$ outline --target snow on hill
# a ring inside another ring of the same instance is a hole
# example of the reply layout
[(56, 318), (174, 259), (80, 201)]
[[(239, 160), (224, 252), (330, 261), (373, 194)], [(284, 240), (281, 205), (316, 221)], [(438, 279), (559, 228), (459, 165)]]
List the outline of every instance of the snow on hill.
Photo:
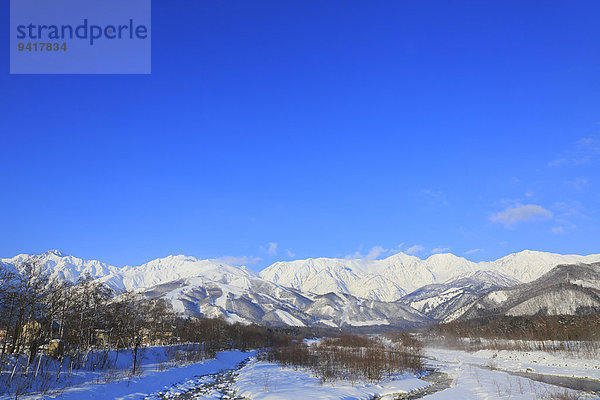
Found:
[(239, 268), (228, 265), (217, 260), (201, 260), (191, 257), (181, 255), (175, 256), (171, 255), (167, 257), (156, 259), (136, 267), (127, 266), (101, 278), (108, 286), (117, 291), (130, 290), (138, 290), (148, 288), (163, 283), (185, 278), (200, 276), (210, 280), (226, 283), (238, 280), (244, 281), (247, 277), (255, 275), (245, 268)]
[(381, 260), (347, 259), (331, 259), (323, 258), (274, 263), (260, 273), (261, 277), (275, 283), (304, 291), (320, 294), (331, 292), (352, 294), (357, 297), (385, 301), (397, 301), (406, 294), (426, 285), (443, 283), (450, 279), (483, 270), (496, 272), (522, 282), (528, 282), (539, 277), (557, 265), (567, 263), (587, 263), (600, 261), (600, 254), (586, 256), (564, 255), (534, 251), (522, 251), (499, 259), (495, 261), (475, 263), (451, 254), (435, 254), (424, 260), (417, 257), (400, 253)]
[(474, 301), (481, 296), (498, 289), (511, 287), (521, 283), (513, 278), (493, 271), (479, 271), (451, 279), (445, 283), (426, 285), (403, 297), (402, 301), (432, 318), (439, 320), (443, 320)]
[(565, 256), (556, 254), (528, 251), (513, 254), (491, 262), (475, 263), (451, 254), (436, 254), (424, 260), (402, 253), (380, 260), (322, 258), (275, 263), (257, 275), (243, 267), (234, 267), (217, 260), (203, 260), (180, 255), (157, 259), (138, 266), (114, 267), (95, 260), (87, 261), (53, 250), (37, 256), (21, 255), (0, 261), (3, 266), (17, 271), (23, 268), (24, 262), (36, 260), (52, 278), (74, 282), (84, 274), (103, 282), (117, 293), (127, 290), (135, 290), (149, 297), (168, 298), (177, 310), (187, 315), (223, 316), (231, 321), (254, 322), (275, 325), (287, 324), (333, 326), (413, 326), (430, 321), (422, 312), (434, 318), (442, 318), (464, 312), (468, 303), (474, 301), (476, 297), (495, 289), (514, 285), (519, 281), (528, 282), (539, 277), (558, 264), (600, 261), (600, 255), (582, 256)]
[(525, 250), (517, 253), (510, 254), (495, 261), (478, 263), (482, 269), (494, 270), (526, 283), (535, 280), (549, 271), (557, 265), (566, 264), (588, 264), (596, 262), (600, 262), (600, 254), (596, 254), (584, 256), (576, 255), (565, 255), (536, 251)]
[(83, 260), (63, 253), (57, 250), (51, 250), (39, 255), (34, 255), (20, 254), (14, 257), (0, 260), (3, 265), (14, 271), (21, 271), (23, 266), (27, 262), (31, 262), (35, 261), (40, 263), (42, 267), (42, 272), (50, 274), (50, 278), (74, 282), (81, 276), (87, 275), (93, 278), (97, 278), (104, 277), (110, 274), (117, 273), (119, 269), (96, 260)]
[[(171, 256), (154, 260), (136, 267), (127, 266), (122, 268), (113, 267), (94, 261), (86, 261), (55, 251), (51, 251), (38, 256), (21, 255), (10, 259), (1, 260), (7, 267), (18, 270), (28, 261), (38, 261), (51, 277), (75, 282), (80, 276), (86, 273), (104, 283), (118, 293), (128, 290), (134, 290), (149, 298), (163, 298), (168, 300), (179, 313), (190, 316), (222, 317), (231, 322), (256, 323), (275, 326), (280, 325), (342, 327), (359, 327), (380, 326), (402, 328), (430, 322), (429, 318), (401, 303), (384, 303), (377, 301), (365, 301), (349, 295), (326, 297), (287, 288), (261, 278), (245, 268), (234, 267), (216, 260), (200, 260), (193, 257)], [(388, 289), (384, 278), (367, 276), (359, 282), (372, 287), (385, 285), (379, 289), (384, 293)]]
[(284, 325), (307, 326), (313, 322), (313, 318), (301, 311), (311, 303), (311, 299), (292, 289), (284, 288), (256, 277), (246, 276), (238, 276), (233, 279), (226, 278), (213, 280), (203, 276), (195, 276), (176, 280), (160, 284), (140, 292), (150, 298), (163, 298), (169, 300), (176, 311), (184, 315), (191, 316), (222, 317), (231, 322), (256, 323), (267, 325)]
[(449, 319), (461, 318), (466, 319), (499, 315), (518, 316), (540, 314), (544, 315), (581, 314), (600, 311), (600, 263), (592, 264), (559, 265), (532, 282), (490, 292), (452, 315)]
[(252, 323), (277, 326), (287, 325), (300, 326), (343, 327), (377, 327), (405, 328), (417, 326), (431, 321), (428, 317), (401, 303), (387, 303), (369, 300), (362, 300), (353, 296), (330, 293), (325, 295), (304, 294), (294, 289), (283, 287), (256, 277), (248, 277), (228, 282), (214, 281), (199, 277), (192, 277), (161, 284), (140, 292), (150, 298), (163, 298), (169, 300), (174, 306), (175, 310), (185, 315), (194, 316), (222, 317), (231, 322)]

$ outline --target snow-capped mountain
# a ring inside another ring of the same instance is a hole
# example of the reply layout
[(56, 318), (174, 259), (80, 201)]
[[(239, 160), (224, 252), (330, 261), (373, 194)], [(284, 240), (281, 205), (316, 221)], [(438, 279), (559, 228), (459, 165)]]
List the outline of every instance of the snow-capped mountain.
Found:
[(380, 328), (397, 327), (410, 328), (433, 322), (430, 318), (408, 306), (398, 302), (382, 302), (374, 300), (363, 300), (347, 294), (328, 293), (323, 295), (318, 295), (313, 298), (313, 302), (304, 310), (307, 314), (315, 318), (315, 325), (337, 327), (355, 328), (375, 326)]
[(0, 263), (12, 271), (21, 271), (25, 263), (35, 261), (41, 265), (42, 272), (49, 274), (50, 278), (74, 282), (79, 278), (85, 275), (95, 278), (100, 278), (112, 274), (119, 273), (119, 269), (96, 260), (85, 260), (65, 254), (57, 250), (51, 250), (39, 255), (34, 255), (20, 254), (12, 258), (0, 259)]
[(162, 298), (170, 300), (176, 310), (185, 315), (195, 316), (222, 317), (231, 322), (256, 323), (267, 325), (319, 326), (323, 327), (346, 328), (369, 327), (376, 326), (382, 328), (408, 328), (431, 322), (430, 318), (401, 303), (388, 303), (359, 299), (351, 295), (330, 293), (325, 295), (304, 294), (294, 289), (282, 287), (256, 277), (241, 277), (230, 282), (214, 281), (200, 277), (192, 277), (164, 283), (140, 292), (150, 298)]
[(75, 282), (79, 277), (86, 273), (113, 289), (117, 294), (126, 290), (134, 290), (150, 298), (163, 298), (169, 300), (176, 311), (188, 316), (195, 315), (213, 317), (222, 317), (231, 322), (256, 323), (268, 325), (318, 326), (329, 327), (367, 327), (372, 326), (396, 328), (414, 326), (431, 321), (428, 317), (402, 303), (384, 303), (377, 301), (366, 301), (350, 295), (318, 295), (284, 287), (261, 278), (249, 270), (228, 265), (218, 260), (202, 260), (185, 256), (171, 256), (154, 260), (136, 267), (128, 266), (119, 268), (93, 261), (85, 261), (53, 250), (38, 256), (21, 255), (10, 259), (2, 260), (4, 265), (14, 270), (20, 270), (26, 261), (40, 262), (43, 271), (49, 273), (51, 277)]
[(323, 294), (330, 292), (351, 294), (360, 298), (384, 301), (396, 301), (406, 294), (426, 285), (443, 283), (450, 279), (479, 271), (492, 271), (509, 277), (521, 282), (528, 282), (539, 277), (557, 265), (567, 263), (588, 263), (600, 261), (600, 254), (586, 256), (564, 255), (534, 251), (522, 251), (499, 259), (495, 261), (475, 263), (451, 254), (435, 254), (424, 260), (417, 257), (400, 253), (381, 260), (331, 259), (323, 258), (274, 263), (260, 273), (261, 277), (275, 283), (308, 292)]
[(428, 316), (437, 320), (443, 320), (465, 306), (471, 303), (481, 296), (498, 289), (511, 287), (521, 283), (514, 278), (492, 271), (479, 271), (451, 279), (445, 283), (426, 285), (403, 297), (401, 301), (420, 311)]
[(118, 293), (132, 289), (152, 298), (167, 298), (179, 312), (188, 315), (222, 316), (231, 321), (254, 322), (273, 325), (301, 325), (343, 327), (379, 326), (400, 327), (413, 326), (432, 321), (428, 318), (450, 318), (462, 314), (477, 296), (498, 288), (509, 287), (521, 281), (528, 282), (542, 275), (558, 264), (600, 261), (600, 255), (582, 256), (565, 256), (556, 254), (527, 251), (509, 255), (493, 262), (474, 263), (451, 254), (438, 254), (425, 259), (400, 253), (382, 260), (353, 260), (324, 258), (275, 263), (257, 275), (244, 267), (238, 268), (217, 260), (205, 260), (179, 255), (154, 260), (139, 266), (114, 267), (95, 260), (87, 261), (53, 250), (37, 256), (21, 255), (0, 261), (2, 266), (15, 271), (21, 270), (27, 261), (37, 261), (52, 278), (74, 282), (84, 274), (104, 283)]
[(600, 262), (600, 254), (594, 254), (585, 256), (575, 255), (565, 255), (536, 251), (525, 250), (517, 253), (510, 254), (495, 261), (478, 263), (482, 270), (493, 270), (505, 274), (525, 283), (530, 282), (542, 276), (556, 266), (564, 264), (587, 264)]
[(450, 316), (449, 320), (458, 318), (466, 319), (499, 315), (516, 316), (543, 314), (541, 315), (581, 314), (600, 311), (600, 263), (592, 264), (560, 265), (532, 282), (490, 292)]
[(218, 260), (200, 260), (194, 257), (180, 255), (176, 256), (171, 255), (167, 257), (156, 259), (136, 267), (126, 266), (101, 278), (105, 284), (118, 292), (125, 290), (139, 290), (147, 288), (163, 283), (181, 279), (200, 276), (210, 280), (226, 283), (240, 279), (245, 279), (255, 274), (245, 268), (239, 268), (231, 266)]
[(176, 311), (189, 316), (223, 317), (230, 322), (257, 323), (268, 325), (287, 325), (304, 326), (311, 325), (314, 319), (304, 313), (303, 309), (311, 303), (311, 299), (292, 289), (284, 288), (261, 279), (240, 273), (236, 275), (227, 274), (223, 278), (211, 279), (205, 276), (198, 276), (179, 279), (154, 286), (140, 293), (150, 298), (163, 298), (169, 300)]

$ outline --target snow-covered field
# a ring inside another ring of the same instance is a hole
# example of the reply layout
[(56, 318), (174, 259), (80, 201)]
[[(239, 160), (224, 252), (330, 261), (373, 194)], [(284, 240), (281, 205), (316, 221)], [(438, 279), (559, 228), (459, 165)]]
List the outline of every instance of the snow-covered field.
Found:
[(600, 398), (592, 395), (573, 391), (511, 374), (511, 372), (527, 372), (561, 376), (588, 377), (599, 378), (600, 360), (578, 359), (572, 358), (564, 354), (541, 352), (497, 351), (483, 350), (472, 353), (458, 350), (452, 350), (433, 348), (426, 348), (425, 352), (430, 364), (447, 373), (453, 380), (450, 388), (426, 398), (435, 399), (538, 399), (551, 398), (552, 393), (562, 393), (566, 391), (573, 394), (577, 393), (582, 398)]
[[(55, 390), (45, 395), (31, 395), (19, 397), (29, 399), (143, 399), (147, 395), (161, 390), (177, 382), (185, 381), (190, 377), (215, 373), (234, 366), (255, 353), (251, 352), (229, 351), (218, 353), (215, 359), (179, 366), (168, 361), (166, 355), (168, 347), (145, 348), (138, 376), (129, 376), (132, 360), (130, 351), (121, 352), (116, 367), (110, 370), (78, 370), (73, 372), (72, 376), (62, 379), (60, 387), (68, 386), (59, 390)], [(11, 389), (11, 393), (0, 395), (0, 400), (15, 399), (14, 393)]]
[(447, 360), (458, 359), (465, 364), (478, 365), (497, 370), (515, 372), (525, 372), (574, 377), (588, 378), (600, 380), (600, 359), (578, 358), (570, 356), (568, 353), (535, 351), (495, 350), (481, 350), (473, 352), (428, 348), (426, 352), (427, 356), (439, 360)]
[[(307, 370), (282, 367), (276, 364), (256, 360), (254, 352), (230, 351), (219, 353), (216, 359), (167, 369), (149, 355), (144, 361), (141, 375), (104, 383), (94, 379), (91, 371), (80, 378), (88, 381), (73, 382), (73, 386), (53, 395), (25, 397), (31, 399), (156, 399), (162, 396), (166, 398), (229, 398), (223, 393), (235, 393), (235, 398), (262, 400), (356, 399), (393, 398), (397, 395), (427, 388), (431, 383), (410, 374), (397, 375), (378, 383), (341, 381), (323, 383)], [(552, 394), (568, 392), (589, 399), (600, 397), (570, 390), (516, 375), (513, 373), (534, 373), (600, 380), (600, 360), (576, 358), (565, 353), (552, 353), (537, 351), (482, 350), (474, 352), (428, 347), (425, 351), (428, 366), (436, 368), (447, 376), (449, 387), (432, 394), (424, 393), (423, 399), (553, 399)], [(196, 392), (186, 397), (184, 393), (202, 385), (209, 385), (228, 369), (226, 382), (215, 388)], [(236, 370), (236, 366), (247, 358), (248, 363)], [(0, 400), (7, 400), (10, 396), (4, 395)], [(222, 389), (225, 385), (228, 391)]]
[(284, 399), (289, 400), (326, 399), (372, 399), (377, 396), (383, 396), (395, 393), (404, 393), (426, 387), (430, 384), (412, 375), (397, 375), (376, 384), (370, 384), (363, 382), (338, 381), (334, 383), (321, 383), (319, 378), (312, 376), (307, 370), (288, 368), (283, 368), (276, 364), (265, 362), (252, 362), (243, 368), (233, 386), (238, 394), (249, 399), (264, 400), (279, 400)]

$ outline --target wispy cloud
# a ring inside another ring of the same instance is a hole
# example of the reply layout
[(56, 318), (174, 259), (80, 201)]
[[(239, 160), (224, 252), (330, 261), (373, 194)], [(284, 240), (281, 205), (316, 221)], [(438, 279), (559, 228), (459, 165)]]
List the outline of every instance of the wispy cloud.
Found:
[(368, 253), (365, 258), (368, 259), (372, 260), (377, 259), (380, 255), (388, 253), (388, 250), (384, 248), (381, 246), (373, 246)]
[(396, 254), (402, 251), (403, 247), (404, 247), (404, 243), (401, 243), (396, 246), (390, 249), (390, 251), (389, 251), (391, 255)]
[(419, 193), (427, 202), (430, 206), (443, 205), (448, 205), (448, 200), (446, 195), (443, 191), (428, 189), (422, 189)]
[(589, 218), (584, 212), (584, 208), (579, 201), (572, 201), (570, 202), (557, 202), (553, 204), (553, 208), (557, 211), (558, 217), (565, 218), (573, 217), (580, 218)]
[(585, 137), (578, 140), (560, 157), (553, 160), (548, 163), (548, 166), (553, 167), (557, 167), (565, 165), (576, 165), (574, 166), (585, 164), (599, 157), (600, 157), (600, 136), (596, 136), (592, 137)]
[(478, 248), (474, 248), (476, 249), (471, 249), (465, 252), (466, 255), (469, 255), (479, 253), (484, 251), (484, 249)]
[(275, 242), (269, 242), (268, 245), (266, 252), (269, 255), (273, 256), (277, 254), (277, 248), (278, 244)]
[(450, 252), (451, 249), (448, 247), (437, 247), (433, 249), (432, 248), (431, 254), (435, 254), (446, 253)]
[(406, 249), (405, 250), (404, 252), (407, 254), (412, 255), (422, 252), (425, 248), (421, 245), (414, 245)]
[(296, 254), (291, 251), (292, 250), (286, 249), (286, 253), (288, 257), (292, 258), (295, 257)]
[(490, 221), (502, 223), (507, 228), (509, 228), (520, 222), (537, 221), (551, 219), (553, 216), (552, 212), (538, 205), (530, 204), (523, 205), (518, 203), (517, 205), (509, 207), (502, 211), (490, 216)]
[(244, 256), (237, 257), (235, 256), (224, 256), (219, 258), (216, 260), (226, 264), (237, 266), (246, 265), (251, 265), (255, 264), (262, 259), (260, 257)]
[(548, 166), (551, 167), (557, 167), (568, 163), (569, 161), (568, 159), (564, 158), (559, 158), (552, 161), (548, 162)]
[(589, 181), (585, 178), (581, 177), (566, 182), (566, 184), (572, 187), (576, 190), (581, 192), (585, 190), (589, 184)]
[(552, 228), (552, 232), (556, 234), (565, 233), (574, 229), (578, 226), (573, 221), (589, 219), (589, 217), (584, 213), (584, 209), (581, 203), (577, 201), (573, 201), (569, 202), (557, 202), (553, 204), (553, 210), (555, 210), (556, 214), (554, 221), (558, 225)]
[(366, 255), (362, 255), (362, 250), (363, 246), (361, 245), (358, 250), (351, 254), (345, 256), (346, 259), (361, 259), (372, 260), (376, 259), (381, 256), (389, 254), (390, 250), (385, 248), (381, 246), (376, 246), (372, 247)]

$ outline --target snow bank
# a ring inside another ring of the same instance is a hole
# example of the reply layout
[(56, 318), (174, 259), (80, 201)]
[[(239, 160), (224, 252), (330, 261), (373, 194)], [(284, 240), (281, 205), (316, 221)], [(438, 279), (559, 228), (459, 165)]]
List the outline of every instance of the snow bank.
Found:
[[(245, 359), (254, 354), (254, 352), (229, 351), (218, 353), (215, 359), (173, 368), (162, 371), (156, 358), (147, 357), (142, 365), (142, 371), (141, 375), (105, 383), (98, 383), (97, 374), (87, 371), (80, 371), (76, 373), (84, 382), (58, 393), (50, 395), (33, 395), (20, 397), (24, 399), (64, 399), (68, 400), (95, 399), (101, 400), (112, 399), (122, 400), (127, 399), (143, 399), (149, 394), (157, 392), (174, 383), (184, 381), (194, 376), (217, 373), (222, 370), (232, 368)], [(2, 395), (0, 400), (7, 400), (15, 396)]]

